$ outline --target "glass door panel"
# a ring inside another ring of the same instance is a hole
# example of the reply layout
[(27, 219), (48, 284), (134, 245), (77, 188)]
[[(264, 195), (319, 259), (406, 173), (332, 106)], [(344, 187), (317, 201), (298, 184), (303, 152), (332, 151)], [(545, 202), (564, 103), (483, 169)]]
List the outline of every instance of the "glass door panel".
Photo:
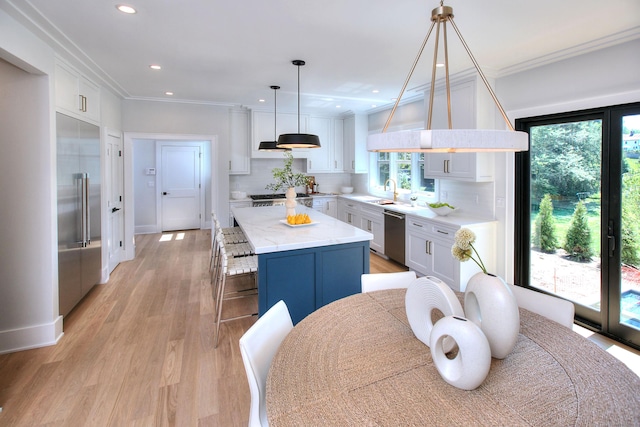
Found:
[(600, 238), (601, 221), (602, 119), (589, 120), (536, 126), (530, 128), (531, 177), (530, 182), (531, 222), (530, 286), (572, 301), (577, 304), (576, 311), (589, 318), (600, 321), (601, 287)]
[[(610, 329), (616, 334), (633, 343), (640, 344), (640, 110), (636, 114), (613, 114), (612, 122), (621, 123), (621, 136), (611, 141), (618, 143), (621, 154), (621, 166), (620, 170), (621, 182), (619, 194), (621, 202), (621, 209), (619, 257), (620, 275), (619, 286), (610, 292), (610, 303), (613, 307), (611, 313)], [(618, 130), (617, 126), (612, 126), (613, 133)]]

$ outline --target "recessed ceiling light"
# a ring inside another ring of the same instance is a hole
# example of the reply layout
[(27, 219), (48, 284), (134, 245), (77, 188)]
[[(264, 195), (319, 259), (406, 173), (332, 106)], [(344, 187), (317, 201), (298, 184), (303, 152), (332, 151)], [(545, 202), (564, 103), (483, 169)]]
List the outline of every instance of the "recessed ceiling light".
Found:
[(440, 68), (444, 67), (445, 64), (443, 63), (436, 63), (436, 67)]
[(337, 109), (341, 108), (341, 105), (336, 105), (336, 108), (339, 108)]
[(166, 91), (168, 92), (165, 92), (165, 95), (171, 96), (175, 94), (174, 93), (170, 91)]
[(371, 93), (379, 93), (379, 90), (375, 89), (371, 91), (373, 92)]
[(153, 69), (154, 70), (160, 70), (162, 67), (159, 65), (155, 64), (151, 64), (150, 66), (149, 64), (149, 68)]
[(263, 103), (267, 101), (264, 99), (258, 99), (258, 102)]
[(375, 108), (378, 106), (376, 104), (372, 104), (371, 107), (371, 108)]
[(116, 8), (120, 11), (127, 14), (133, 14), (137, 13), (136, 9), (135, 9), (131, 6), (121, 4), (116, 6)]

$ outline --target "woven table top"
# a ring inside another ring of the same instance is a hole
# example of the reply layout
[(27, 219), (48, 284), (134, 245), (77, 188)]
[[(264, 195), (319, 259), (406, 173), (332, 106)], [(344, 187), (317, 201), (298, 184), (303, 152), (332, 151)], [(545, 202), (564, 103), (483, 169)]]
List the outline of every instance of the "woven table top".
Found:
[(640, 425), (640, 378), (618, 360), (588, 340), (567, 328), (529, 311), (520, 308), (521, 325), (519, 339), (513, 352), (503, 360), (493, 359), (488, 376), (480, 387), (471, 391), (456, 389), (441, 378), (433, 364), (429, 349), (414, 336), (407, 321), (404, 304), (405, 288), (356, 295), (339, 300), (316, 311), (299, 323), (285, 339), (273, 361), (267, 381), (267, 412), (271, 426), (334, 426), (514, 425)]

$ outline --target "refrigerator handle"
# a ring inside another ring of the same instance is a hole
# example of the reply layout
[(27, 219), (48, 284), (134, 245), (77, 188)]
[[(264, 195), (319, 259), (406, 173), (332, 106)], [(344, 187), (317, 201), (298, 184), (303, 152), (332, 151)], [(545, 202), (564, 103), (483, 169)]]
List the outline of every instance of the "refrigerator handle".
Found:
[(85, 220), (85, 246), (91, 245), (91, 229), (90, 231), (91, 226), (90, 219), (89, 197), (90, 191), (89, 189), (90, 185), (90, 181), (89, 176), (90, 175), (86, 174), (84, 189), (84, 198)]
[(85, 193), (86, 195), (85, 186), (85, 174), (81, 173), (78, 176), (80, 186), (79, 190), (80, 210), (80, 242), (79, 240), (80, 247), (86, 247), (86, 222), (85, 224), (86, 216), (86, 212)]

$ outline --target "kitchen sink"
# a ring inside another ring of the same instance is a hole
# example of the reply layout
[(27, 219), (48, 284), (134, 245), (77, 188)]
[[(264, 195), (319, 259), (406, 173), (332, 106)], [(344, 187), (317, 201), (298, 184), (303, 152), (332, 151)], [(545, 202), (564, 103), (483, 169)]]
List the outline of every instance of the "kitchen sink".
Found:
[(381, 199), (377, 200), (375, 200), (369, 201), (369, 203), (381, 205), (391, 205), (395, 204), (395, 202), (391, 200)]

